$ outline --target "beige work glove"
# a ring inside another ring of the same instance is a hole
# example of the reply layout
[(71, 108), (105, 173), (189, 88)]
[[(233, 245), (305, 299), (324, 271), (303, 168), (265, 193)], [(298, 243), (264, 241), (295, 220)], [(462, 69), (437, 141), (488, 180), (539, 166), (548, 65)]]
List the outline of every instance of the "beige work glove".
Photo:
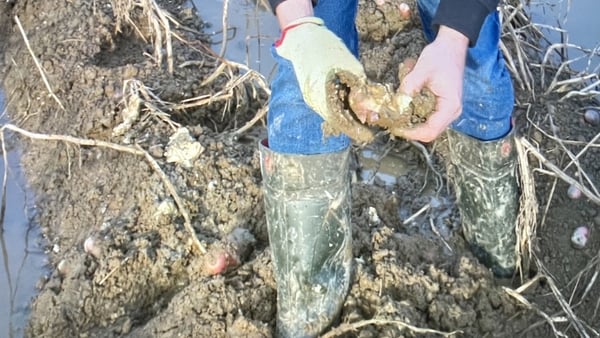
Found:
[(320, 115), (326, 121), (322, 128), (325, 134), (336, 134), (343, 133), (360, 142), (370, 142), (373, 138), (373, 131), (348, 114), (344, 114), (328, 102), (328, 95), (336, 95), (329, 89), (336, 80), (336, 76), (341, 72), (346, 72), (358, 79), (367, 79), (362, 65), (348, 49), (340, 38), (324, 26), (323, 20), (315, 17), (305, 17), (293, 21), (285, 28), (280, 39), (276, 42), (275, 47), (278, 54), (292, 63), (301, 92), (307, 105)]

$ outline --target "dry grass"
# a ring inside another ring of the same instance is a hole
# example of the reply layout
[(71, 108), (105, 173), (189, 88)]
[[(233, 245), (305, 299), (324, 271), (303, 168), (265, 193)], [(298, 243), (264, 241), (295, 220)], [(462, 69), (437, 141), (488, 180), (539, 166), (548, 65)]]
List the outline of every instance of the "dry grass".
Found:
[[(575, 186), (593, 203), (600, 205), (600, 195), (592, 176), (581, 166), (581, 160), (590, 155), (590, 149), (600, 147), (600, 133), (586, 142), (561, 139), (557, 134), (558, 127), (553, 120), (557, 113), (554, 105), (548, 104), (544, 115), (532, 117), (532, 105), (542, 98), (558, 97), (560, 101), (575, 99), (590, 98), (599, 94), (600, 81), (597, 68), (576, 72), (571, 69), (572, 64), (585, 58), (589, 61), (599, 55), (600, 46), (590, 50), (570, 43), (548, 43), (543, 32), (549, 30), (564, 35), (569, 34), (561, 26), (555, 27), (533, 23), (525, 11), (525, 1), (514, 1), (501, 7), (504, 19), (502, 48), (510, 71), (520, 88), (529, 94), (529, 103), (519, 103), (526, 111), (526, 118), (529, 126), (541, 134), (546, 142), (542, 145), (531, 141), (525, 136), (518, 136), (517, 148), (519, 155), (521, 190), (521, 208), (516, 231), (519, 239), (518, 250), (526, 263), (530, 261), (537, 266), (538, 275), (515, 290), (506, 288), (506, 292), (521, 304), (539, 314), (543, 320), (532, 325), (530, 329), (543, 325), (548, 325), (556, 337), (567, 337), (566, 330), (574, 330), (581, 337), (599, 336), (598, 326), (580, 317), (578, 311), (596, 286), (600, 265), (600, 256), (593, 257), (585, 268), (566, 286), (557, 285), (556, 279), (535, 255), (534, 244), (537, 237), (537, 229), (544, 225), (556, 185), (559, 180)], [(551, 315), (527, 298), (525, 291), (542, 279), (550, 289), (550, 293), (561, 310)], [(541, 209), (537, 204), (534, 176), (545, 175), (554, 180), (547, 199), (548, 203)], [(546, 151), (551, 148), (561, 154), (552, 158), (567, 158), (569, 163), (562, 166), (546, 157)], [(584, 56), (571, 59), (566, 57), (570, 48), (582, 52)], [(594, 319), (600, 304), (600, 299), (595, 300)], [(561, 289), (572, 289), (569, 297), (565, 297)], [(574, 154), (569, 147), (575, 145), (582, 148)], [(540, 81), (536, 83), (533, 73), (538, 74)], [(538, 217), (540, 211), (543, 217)]]
[[(243, 105), (242, 101), (246, 101), (252, 99), (257, 100), (260, 90), (270, 96), (270, 90), (268, 84), (263, 76), (259, 73), (242, 64), (230, 61), (223, 60), (221, 63), (209, 77), (202, 82), (201, 86), (208, 87), (219, 77), (224, 77), (228, 80), (220, 90), (215, 93), (207, 94), (184, 100), (174, 105), (174, 109), (181, 110), (195, 108), (219, 101), (227, 101), (225, 109), (228, 109), (231, 104), (238, 106)], [(250, 97), (247, 97), (246, 85), (249, 85), (252, 92)]]
[[(152, 41), (154, 46), (153, 56), (159, 66), (161, 65), (166, 56), (167, 66), (170, 73), (173, 73), (174, 67), (172, 41), (173, 36), (180, 38), (171, 31), (171, 24), (179, 25), (179, 23), (166, 11), (159, 7), (157, 3), (153, 0), (111, 0), (112, 5), (116, 21), (116, 30), (120, 32), (127, 25), (134, 29), (138, 33), (139, 37), (143, 39), (147, 42), (149, 37)], [(147, 28), (147, 34), (140, 28), (138, 14), (141, 10), (140, 18), (145, 18), (145, 25)]]
[(130, 131), (136, 123), (144, 125), (149, 118), (155, 118), (169, 125), (174, 132), (181, 125), (171, 120), (170, 114), (166, 112), (173, 109), (173, 104), (163, 100), (154, 93), (151, 88), (144, 85), (141, 81), (134, 79), (124, 80), (123, 86), (122, 103), (123, 108), (121, 112), (122, 122), (113, 129), (113, 136), (123, 136), (123, 142), (129, 144), (131, 138)]
[(534, 246), (533, 242), (537, 236), (537, 229), (538, 207), (533, 173), (530, 167), (527, 154), (527, 150), (523, 143), (523, 138), (516, 138), (516, 144), (519, 167), (519, 179), (521, 195), (519, 201), (520, 208), (518, 216), (516, 229), (517, 241), (516, 253), (517, 257), (517, 265), (521, 279), (521, 281), (530, 269), (530, 264), (534, 251)]
[(34, 62), (49, 93), (49, 94), (64, 112), (65, 108), (60, 100), (56, 95), (53, 90), (47, 78), (46, 73), (37, 57), (36, 56), (31, 47), (27, 36), (24, 30), (18, 17), (15, 15), (14, 19), (17, 25), (22, 36), (26, 46)]
[(509, 2), (502, 2), (501, 10), (503, 21), (502, 27), (503, 37), (500, 46), (509, 69), (522, 90), (526, 90), (531, 93), (531, 97), (535, 97), (535, 81), (530, 68), (532, 53), (537, 50), (537, 41), (542, 34), (530, 21), (524, 10), (525, 6), (522, 1), (516, 1), (516, 5)]
[[(193, 46), (195, 42), (184, 40), (172, 27), (185, 30), (191, 30), (181, 25), (169, 12), (160, 8), (154, 0), (111, 0), (116, 19), (116, 30), (121, 31), (127, 25), (136, 31), (141, 38), (147, 41), (147, 34), (152, 40), (154, 47), (153, 58), (159, 66), (166, 57), (168, 69), (171, 74), (174, 69), (172, 43), (173, 37), (189, 47), (204, 54), (207, 59), (216, 60), (217, 64), (212, 74), (202, 82), (201, 87), (209, 88), (214, 87), (221, 87), (215, 93), (207, 89), (208, 94), (202, 95), (176, 103), (169, 103), (162, 101), (154, 95), (141, 83), (133, 84), (127, 93), (132, 101), (126, 105), (136, 104), (136, 98), (143, 94), (142, 102), (146, 104), (148, 108), (162, 118), (167, 116), (161, 112), (169, 110), (182, 111), (192, 108), (197, 108), (217, 102), (224, 102), (223, 114), (235, 107), (247, 106), (249, 102), (258, 100), (260, 92), (270, 95), (268, 83), (261, 74), (245, 65), (224, 59), (224, 55), (227, 48), (228, 38), (223, 38), (219, 55), (213, 52), (205, 46), (199, 49)], [(244, 132), (266, 115), (266, 107), (258, 111), (256, 117), (247, 123), (237, 133)], [(228, 32), (228, 15), (229, 1), (225, 0), (223, 5), (222, 32)], [(214, 86), (215, 80), (226, 78), (226, 83), (222, 86)], [(140, 27), (139, 20), (145, 20), (144, 26), (149, 29), (146, 35)], [(187, 67), (189, 63), (183, 63), (178, 67)], [(151, 108), (152, 102), (157, 103)], [(128, 125), (123, 126), (126, 130)], [(251, 93), (248, 95), (249, 88)]]

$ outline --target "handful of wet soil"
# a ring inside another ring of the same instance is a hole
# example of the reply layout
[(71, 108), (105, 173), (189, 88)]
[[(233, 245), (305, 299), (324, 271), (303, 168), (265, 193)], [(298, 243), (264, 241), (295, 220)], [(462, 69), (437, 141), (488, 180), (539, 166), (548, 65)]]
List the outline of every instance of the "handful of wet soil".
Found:
[[(412, 97), (402, 93), (398, 90), (394, 91), (390, 86), (359, 78), (353, 74), (346, 72), (339, 72), (336, 81), (330, 83), (327, 88), (328, 104), (334, 116), (338, 115), (346, 119), (350, 118), (358, 121), (363, 124), (382, 128), (395, 136), (402, 137), (402, 132), (425, 122), (436, 108), (436, 97), (429, 89), (425, 88)], [(399, 67), (398, 75), (400, 82), (410, 70), (403, 62)], [(352, 132), (347, 132), (348, 136), (358, 141), (361, 135), (353, 135)], [(364, 115), (360, 112), (368, 109), (372, 113)]]

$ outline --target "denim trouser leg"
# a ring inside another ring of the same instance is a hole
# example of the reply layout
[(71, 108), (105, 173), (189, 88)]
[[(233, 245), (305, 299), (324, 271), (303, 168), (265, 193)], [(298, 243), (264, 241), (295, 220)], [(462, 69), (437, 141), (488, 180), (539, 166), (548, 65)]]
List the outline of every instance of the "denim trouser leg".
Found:
[[(453, 129), (481, 140), (492, 140), (500, 138), (507, 134), (511, 128), (511, 117), (514, 101), (514, 92), (510, 76), (506, 68), (502, 54), (499, 47), (501, 28), (498, 12), (493, 12), (486, 19), (481, 29), (477, 43), (468, 50), (463, 88), (463, 108), (461, 116), (450, 125)], [(430, 42), (434, 39), (435, 33), (431, 25), (432, 19), (440, 0), (418, 0), (418, 7), (426, 37)]]
[[(321, 128), (323, 119), (305, 104), (295, 76), (292, 64), (287, 60), (280, 57), (272, 46), (272, 53), (278, 65), (276, 74), (271, 83), (272, 93), (269, 105), (269, 111), (267, 119), (268, 129), (269, 148), (276, 152), (300, 154), (315, 154), (339, 151), (349, 146), (350, 140), (346, 135), (324, 137)], [(358, 57), (358, 35), (354, 24), (357, 10), (357, 0), (319, 0), (318, 5), (314, 8), (315, 16), (322, 18), (328, 28), (341, 38), (349, 49)]]
[[(498, 46), (500, 35), (500, 25), (498, 13), (494, 12), (485, 19), (477, 44), (468, 51), (463, 92), (463, 113), (452, 125), (453, 129), (482, 140), (492, 140), (504, 136), (511, 129), (511, 115), (513, 110), (514, 96), (511, 79)], [(284, 153), (313, 154), (339, 151), (347, 147), (351, 141), (346, 136), (324, 137), (321, 130), (322, 118), (306, 105), (303, 99), (295, 77), (293, 67), (290, 62), (278, 56), (273, 47), (272, 52), (278, 64), (277, 72), (271, 84), (272, 94), (269, 104), (268, 125), (269, 147), (275, 151)], [(327, 27), (339, 36), (353, 53), (358, 56), (358, 38), (354, 23), (357, 9), (357, 0), (320, 0), (315, 8), (315, 15), (323, 19)], [(431, 41), (436, 36), (430, 23), (440, 0), (419, 0), (418, 5), (426, 36)]]

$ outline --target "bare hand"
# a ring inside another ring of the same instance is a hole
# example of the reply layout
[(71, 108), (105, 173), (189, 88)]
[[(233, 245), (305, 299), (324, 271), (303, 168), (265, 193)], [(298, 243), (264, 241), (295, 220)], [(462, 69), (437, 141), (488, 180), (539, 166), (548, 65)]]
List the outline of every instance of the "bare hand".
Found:
[(460, 116), (462, 109), (462, 97), (463, 81), (466, 58), (466, 53), (468, 46), (468, 38), (460, 33), (445, 26), (441, 26), (436, 39), (423, 50), (414, 68), (404, 79), (401, 85), (401, 91), (411, 96), (420, 91), (423, 87), (427, 87), (436, 95), (437, 103), (435, 112), (431, 115), (425, 123), (414, 128), (402, 131), (402, 136), (408, 139), (426, 142), (431, 142), (441, 134), (454, 120)]

